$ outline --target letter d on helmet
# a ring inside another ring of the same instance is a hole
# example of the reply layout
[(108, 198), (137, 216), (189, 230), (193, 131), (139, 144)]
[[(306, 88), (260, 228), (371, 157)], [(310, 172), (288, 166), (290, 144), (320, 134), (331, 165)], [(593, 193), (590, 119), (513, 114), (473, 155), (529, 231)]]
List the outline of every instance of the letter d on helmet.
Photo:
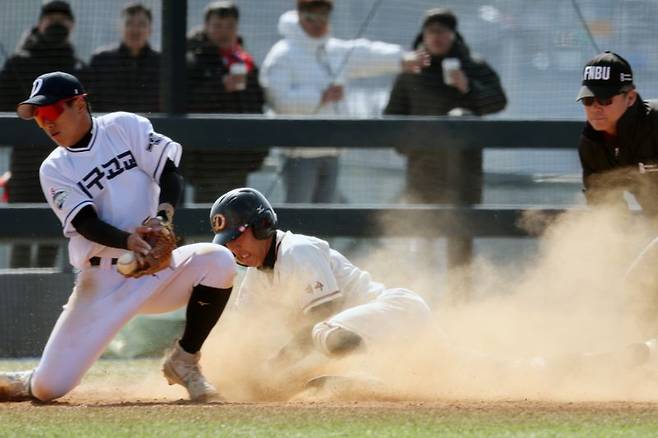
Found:
[(224, 245), (240, 236), (247, 228), (251, 228), (255, 238), (260, 239), (267, 239), (276, 232), (277, 216), (269, 202), (259, 191), (251, 188), (240, 188), (229, 191), (218, 198), (213, 205), (210, 212), (210, 223), (215, 236), (213, 243)]

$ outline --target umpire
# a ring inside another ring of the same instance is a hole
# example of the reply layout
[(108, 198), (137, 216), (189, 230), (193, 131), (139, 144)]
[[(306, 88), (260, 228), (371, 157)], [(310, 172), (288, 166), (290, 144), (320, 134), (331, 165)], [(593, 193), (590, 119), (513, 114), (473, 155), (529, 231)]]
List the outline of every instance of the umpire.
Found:
[[(583, 104), (587, 120), (580, 139), (579, 151), (583, 172), (583, 179), (587, 201), (590, 206), (603, 205), (620, 205), (625, 208), (624, 192), (630, 192), (650, 219), (658, 218), (658, 124), (657, 101), (643, 101), (635, 88), (631, 66), (623, 57), (608, 51), (598, 55), (588, 62), (583, 71), (582, 86), (577, 99)], [(627, 301), (627, 310), (632, 315), (634, 323), (646, 336), (655, 336), (658, 329), (658, 279), (655, 268), (658, 258), (658, 239), (654, 239), (641, 252), (630, 265), (624, 277), (624, 290)]]
[(607, 50), (591, 59), (583, 69), (582, 86), (577, 98), (583, 105), (587, 120), (580, 139), (579, 151), (586, 197), (589, 205), (612, 204), (624, 204), (623, 192), (628, 191), (634, 196), (646, 214), (654, 217), (658, 212), (658, 173), (649, 172), (658, 162), (658, 126), (657, 101), (643, 101), (635, 88), (631, 66), (623, 57)]

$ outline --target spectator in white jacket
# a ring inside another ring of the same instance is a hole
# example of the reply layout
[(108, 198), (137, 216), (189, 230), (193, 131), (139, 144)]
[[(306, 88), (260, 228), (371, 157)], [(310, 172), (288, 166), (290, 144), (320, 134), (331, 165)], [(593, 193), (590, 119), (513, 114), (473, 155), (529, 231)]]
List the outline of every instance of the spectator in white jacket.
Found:
[[(283, 38), (272, 47), (263, 64), (260, 79), (269, 105), (276, 114), (301, 115), (349, 115), (345, 99), (345, 85), (351, 79), (401, 72), (419, 72), (422, 66), (429, 62), (428, 56), (420, 53), (406, 52), (398, 45), (370, 41), (365, 39), (341, 40), (330, 36), (330, 15), (333, 8), (333, 0), (297, 0), (297, 9), (284, 13), (279, 19), (279, 31)], [(339, 150), (335, 148), (298, 148), (286, 150), (284, 154), (286, 158), (282, 173), (286, 191), (286, 202), (301, 203), (322, 203), (335, 201), (338, 172), (338, 160)]]

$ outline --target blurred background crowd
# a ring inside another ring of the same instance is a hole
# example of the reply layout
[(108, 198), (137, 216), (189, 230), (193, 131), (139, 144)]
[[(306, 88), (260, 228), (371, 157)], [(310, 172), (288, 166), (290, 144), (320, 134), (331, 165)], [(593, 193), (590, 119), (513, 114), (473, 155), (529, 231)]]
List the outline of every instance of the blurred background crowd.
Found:
[[(648, 0), (532, 0), (389, 1), (385, 0), (246, 0), (226, 1), (188, 0), (186, 112), (193, 113), (254, 114), (330, 117), (439, 116), (477, 116), (532, 119), (581, 119), (581, 110), (575, 101), (582, 65), (595, 51), (589, 33), (602, 48), (622, 52), (635, 68), (636, 80), (648, 98), (656, 94), (658, 82), (649, 80), (658, 68), (658, 57), (652, 56), (657, 30), (652, 21), (658, 11), (658, 3)], [(400, 202), (573, 205), (580, 203), (579, 166), (575, 150), (524, 150), (468, 151), (461, 159), (471, 164), (472, 185), (457, 193), (444, 181), (457, 152), (376, 149), (285, 149), (229, 151), (196, 150), (194, 145), (185, 145), (183, 171), (188, 183), (186, 202), (207, 203), (231, 188), (247, 185), (257, 187), (275, 202), (378, 203)], [(34, 0), (0, 0), (3, 13), (0, 19), (0, 111), (11, 112), (29, 93), (33, 79), (43, 72), (59, 70), (76, 74), (86, 85), (93, 112), (129, 111), (145, 114), (163, 112), (160, 92), (161, 0), (135, 2), (95, 0), (48, 1)], [(54, 146), (45, 144), (18, 148), (0, 147), (0, 189), (5, 202), (44, 202), (38, 179), (38, 166)], [(42, 245), (37, 248), (15, 245), (7, 264), (12, 267), (51, 266), (58, 247)]]

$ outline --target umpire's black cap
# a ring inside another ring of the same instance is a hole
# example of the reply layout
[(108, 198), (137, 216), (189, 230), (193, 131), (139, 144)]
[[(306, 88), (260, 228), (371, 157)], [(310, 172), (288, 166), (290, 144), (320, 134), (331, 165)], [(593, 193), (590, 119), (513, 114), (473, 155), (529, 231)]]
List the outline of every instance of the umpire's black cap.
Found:
[(16, 111), (19, 117), (26, 120), (33, 119), (35, 107), (50, 105), (58, 101), (75, 96), (86, 94), (82, 85), (76, 77), (70, 74), (58, 71), (44, 74), (38, 77), (34, 80), (30, 97), (26, 100), (18, 104)]
[(586, 97), (593, 97), (608, 98), (625, 91), (630, 90), (635, 88), (633, 81), (633, 74), (630, 64), (624, 58), (617, 54), (606, 50), (589, 61), (584, 68), (583, 73), (582, 87), (577, 97), (578, 101)]

